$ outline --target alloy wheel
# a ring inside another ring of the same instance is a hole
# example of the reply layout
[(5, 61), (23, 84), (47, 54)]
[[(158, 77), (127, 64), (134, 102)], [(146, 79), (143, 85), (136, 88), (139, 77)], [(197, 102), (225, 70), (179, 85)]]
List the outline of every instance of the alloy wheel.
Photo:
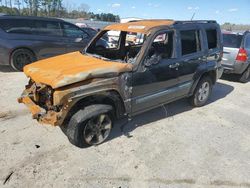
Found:
[(88, 120), (86, 124), (85, 128), (83, 132), (83, 138), (87, 144), (88, 143), (90, 145), (96, 145), (101, 143), (106, 140), (110, 133), (112, 126), (112, 122), (110, 118), (107, 114), (101, 114)]

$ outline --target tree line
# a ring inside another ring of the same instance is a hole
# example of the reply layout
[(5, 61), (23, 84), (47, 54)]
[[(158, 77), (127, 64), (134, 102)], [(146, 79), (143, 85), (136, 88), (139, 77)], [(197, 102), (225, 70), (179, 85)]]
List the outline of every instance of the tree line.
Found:
[(115, 22), (119, 22), (120, 19), (118, 15), (116, 15), (109, 13), (104, 13), (96, 14), (92, 12), (89, 12), (89, 7), (88, 5), (83, 3), (77, 7), (72, 8), (71, 5), (63, 5), (63, 0), (0, 0), (0, 13), (5, 14), (12, 15), (35, 16), (55, 17), (68, 18), (76, 19), (77, 18), (91, 19), (103, 21)]
[(221, 27), (223, 30), (232, 31), (243, 31), (250, 30), (250, 25), (236, 24), (231, 23), (227, 22), (223, 24), (222, 23)]

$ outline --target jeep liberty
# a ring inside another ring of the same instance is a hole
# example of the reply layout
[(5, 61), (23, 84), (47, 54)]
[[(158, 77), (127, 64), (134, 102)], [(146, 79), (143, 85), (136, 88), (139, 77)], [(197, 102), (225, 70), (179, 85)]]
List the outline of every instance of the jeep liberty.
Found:
[[(66, 54), (39, 61), (24, 67), (24, 73), (31, 79), (18, 101), (25, 104), (38, 122), (61, 127), (71, 143), (79, 147), (85, 147), (102, 143), (108, 138), (115, 119), (126, 117), (131, 117), (159, 106), (183, 98), (189, 98), (192, 105), (198, 107), (202, 106), (207, 102), (212, 91), (212, 87), (223, 72), (220, 62), (222, 58), (222, 39), (220, 28), (216, 21), (199, 20), (195, 21), (153, 20), (143, 20), (126, 23), (119, 23), (105, 27), (88, 45), (82, 53), (76, 52)], [(113, 44), (106, 48), (99, 48), (95, 46), (102, 37), (110, 33), (116, 33)]]

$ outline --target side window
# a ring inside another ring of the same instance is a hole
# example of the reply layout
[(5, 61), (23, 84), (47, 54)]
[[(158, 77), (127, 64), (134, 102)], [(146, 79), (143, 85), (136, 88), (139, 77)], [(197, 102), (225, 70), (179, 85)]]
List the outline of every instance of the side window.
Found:
[(245, 44), (245, 48), (250, 50), (250, 34), (247, 34), (246, 37)]
[(53, 36), (62, 36), (62, 31), (60, 27), (60, 23), (59, 22), (45, 21), (38, 20), (34, 22), (34, 26), (33, 33), (40, 35)]
[(196, 52), (201, 51), (200, 38), (199, 34), (199, 30), (185, 30), (180, 32), (181, 36), (181, 40), (182, 54), (183, 55), (191, 54)]
[(210, 30), (206, 30), (207, 39), (208, 45), (208, 49), (212, 49), (217, 48), (217, 33), (216, 29), (208, 29)]
[(173, 39), (174, 33), (172, 32), (165, 32), (158, 34), (155, 38), (149, 50), (148, 54), (148, 58), (157, 58), (159, 62), (160, 59), (168, 59), (172, 58), (173, 54)]
[(33, 33), (32, 32), (33, 22), (32, 20), (14, 19), (1, 19), (0, 22), (0, 26), (5, 32), (10, 33), (29, 34)]
[(82, 38), (80, 37), (86, 38), (89, 36), (83, 31), (79, 28), (71, 24), (65, 23), (63, 23), (64, 33), (64, 34), (66, 37), (77, 38)]

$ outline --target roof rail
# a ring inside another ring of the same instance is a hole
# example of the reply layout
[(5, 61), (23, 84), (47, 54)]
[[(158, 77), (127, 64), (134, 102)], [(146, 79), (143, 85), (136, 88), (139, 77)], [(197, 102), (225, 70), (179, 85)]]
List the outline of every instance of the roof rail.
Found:
[(182, 24), (197, 23), (218, 23), (214, 20), (192, 20), (188, 21), (175, 21), (174, 25), (175, 24)]

